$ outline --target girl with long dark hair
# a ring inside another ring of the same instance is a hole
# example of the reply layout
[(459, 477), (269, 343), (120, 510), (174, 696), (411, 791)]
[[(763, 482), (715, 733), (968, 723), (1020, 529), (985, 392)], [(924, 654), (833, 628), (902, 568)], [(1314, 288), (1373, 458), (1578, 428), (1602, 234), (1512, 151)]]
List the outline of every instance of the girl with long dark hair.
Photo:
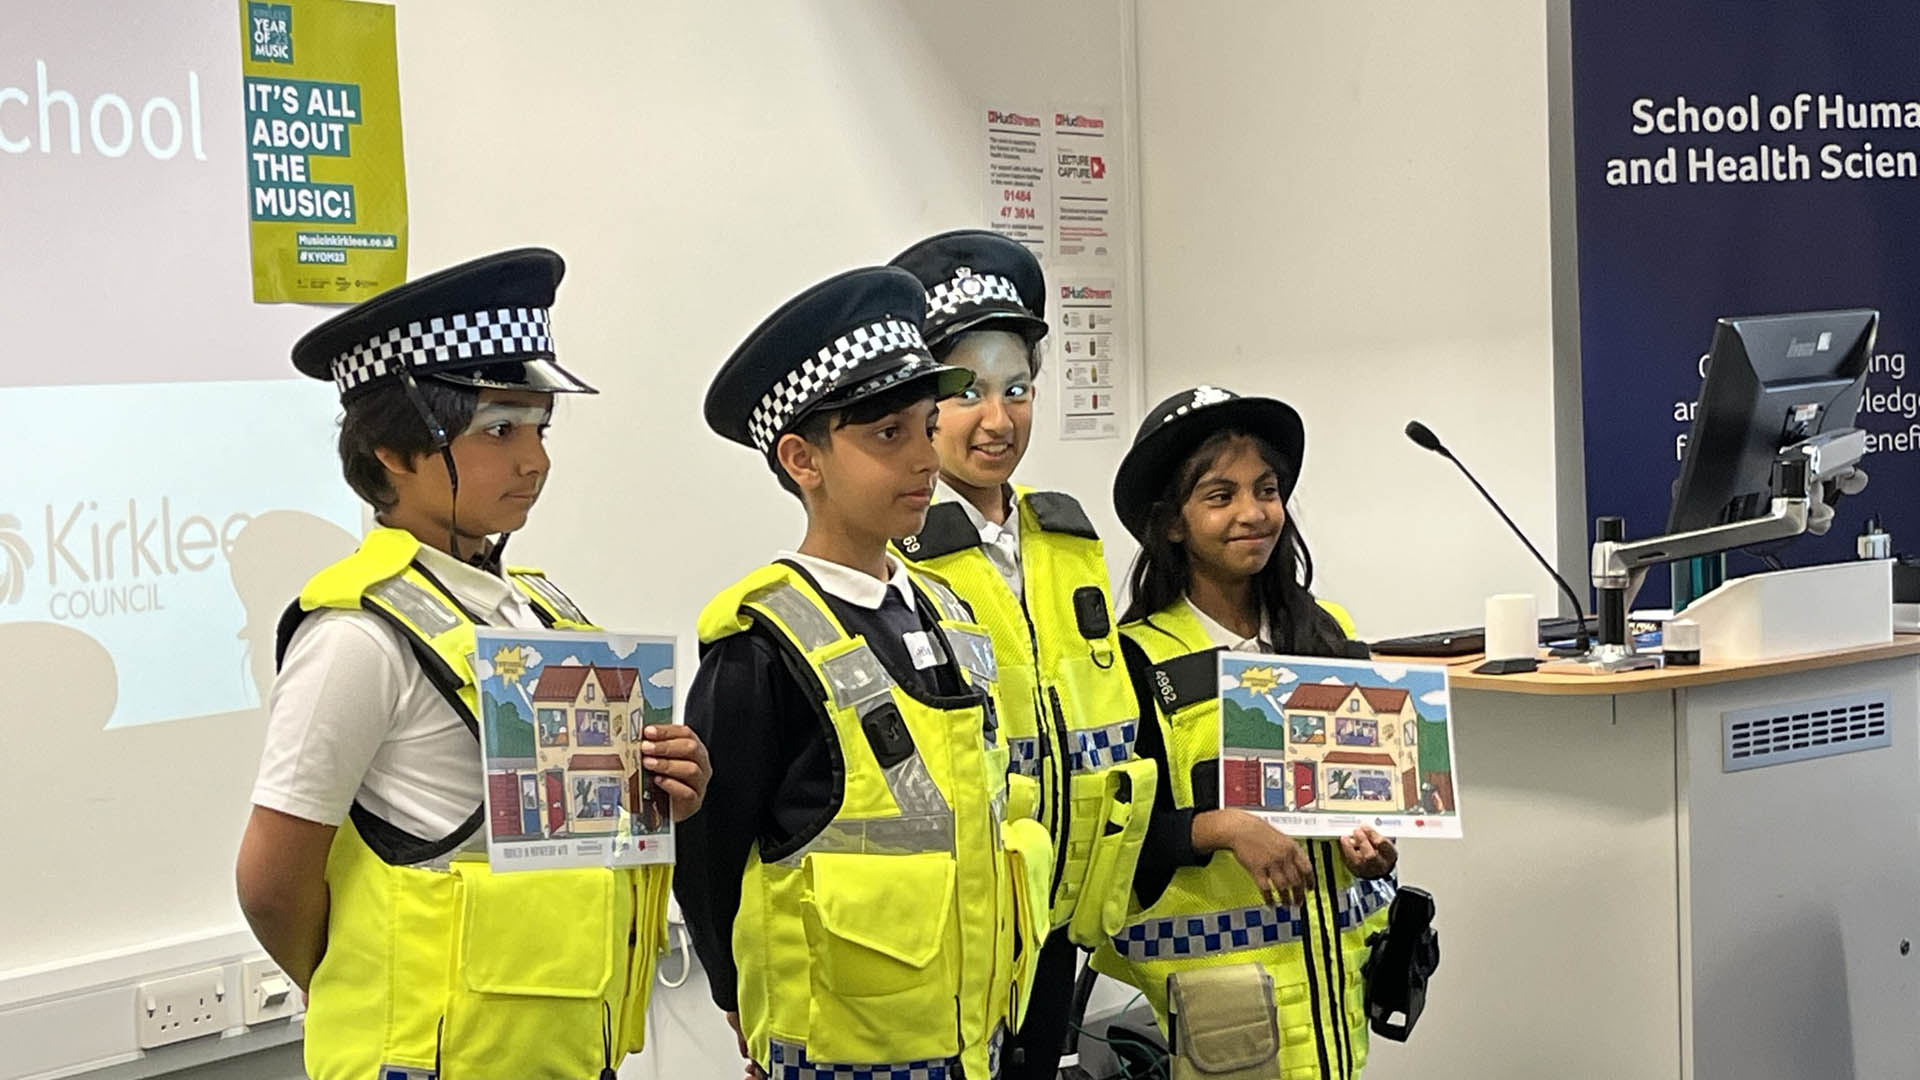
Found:
[(1164, 780), (1134, 886), (1140, 909), (1095, 957), (1095, 968), (1139, 987), (1169, 1029), (1169, 976), (1237, 965), (1259, 965), (1271, 981), (1277, 1020), (1276, 1073), (1282, 1080), (1354, 1079), (1366, 1061), (1368, 1036), (1361, 969), (1369, 933), (1384, 928), (1397, 854), (1391, 841), (1364, 827), (1339, 840), (1296, 840), (1246, 811), (1219, 808), (1220, 738), (1216, 654), (1220, 649), (1337, 657), (1366, 655), (1344, 610), (1312, 596), (1312, 558), (1285, 504), (1300, 476), (1305, 434), (1298, 413), (1282, 402), (1201, 386), (1169, 398), (1149, 414), (1119, 470), (1114, 494), (1119, 518), (1143, 546), (1130, 575), (1130, 600), (1123, 617), (1123, 649), (1143, 715), (1138, 751), (1159, 762)]

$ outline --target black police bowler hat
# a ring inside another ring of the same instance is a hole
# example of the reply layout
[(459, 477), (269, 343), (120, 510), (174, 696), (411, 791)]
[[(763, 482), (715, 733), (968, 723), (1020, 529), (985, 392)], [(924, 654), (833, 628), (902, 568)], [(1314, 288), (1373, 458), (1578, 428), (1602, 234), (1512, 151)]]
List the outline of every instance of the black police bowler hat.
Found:
[(1282, 499), (1290, 497), (1297, 482), (1304, 453), (1304, 426), (1298, 413), (1288, 404), (1271, 398), (1243, 397), (1218, 387), (1201, 386), (1170, 396), (1148, 413), (1120, 465), (1114, 485), (1114, 503), (1118, 517), (1132, 535), (1143, 543), (1150, 510), (1180, 465), (1207, 439), (1224, 430), (1242, 431), (1265, 439), (1290, 466), (1290, 474), (1280, 476)]
[(1030, 250), (1018, 242), (988, 230), (968, 229), (947, 232), (925, 239), (897, 255), (890, 264), (912, 272), (928, 293), (924, 334), (928, 347), (935, 350), (960, 333), (974, 329), (1004, 329), (1020, 334), (1031, 343), (1048, 333), (1045, 315), (1045, 283), (1040, 264)]
[(904, 270), (888, 267), (868, 267), (847, 271), (807, 289), (767, 317), (734, 352), (715, 376), (704, 401), (704, 415), (709, 427), (725, 438), (770, 454), (778, 439), (820, 408), (841, 408), (883, 391), (927, 381), (929, 393), (939, 398), (954, 396), (972, 383), (972, 372), (933, 361), (920, 334), (926, 299), (918, 280)]
[(374, 386), (405, 373), (473, 387), (551, 392), (597, 393), (556, 363), (549, 313), (566, 266), (558, 253), (542, 248), (525, 248), (485, 256), (394, 287), (327, 320), (303, 336), (292, 349), (293, 365), (306, 376), (335, 382), (344, 401)]

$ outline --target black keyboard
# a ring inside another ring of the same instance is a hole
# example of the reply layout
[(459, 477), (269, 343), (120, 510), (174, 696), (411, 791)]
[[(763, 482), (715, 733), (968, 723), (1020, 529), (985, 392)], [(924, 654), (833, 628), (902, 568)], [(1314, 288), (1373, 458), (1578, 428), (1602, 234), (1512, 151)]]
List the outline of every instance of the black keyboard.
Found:
[[(1379, 654), (1432, 657), (1451, 657), (1477, 654), (1485, 651), (1484, 627), (1471, 627), (1457, 630), (1443, 631), (1371, 642), (1373, 651)], [(1581, 627), (1581, 620), (1567, 616), (1540, 619), (1538, 640), (1543, 644), (1577, 637)], [(1590, 634), (1597, 632), (1597, 619), (1588, 619), (1585, 626)]]

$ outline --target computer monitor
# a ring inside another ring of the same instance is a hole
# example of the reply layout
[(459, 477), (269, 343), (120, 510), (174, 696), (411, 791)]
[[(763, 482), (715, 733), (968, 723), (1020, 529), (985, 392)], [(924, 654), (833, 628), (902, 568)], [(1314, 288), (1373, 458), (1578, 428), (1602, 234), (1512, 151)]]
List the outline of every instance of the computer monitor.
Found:
[(1707, 366), (1673, 498), (1667, 530), (1668, 534), (1745, 520), (1765, 515), (1775, 494), (1778, 451), (1813, 436), (1853, 428), (1860, 403), (1877, 330), (1878, 311), (1860, 309), (1720, 319), (1717, 323)]

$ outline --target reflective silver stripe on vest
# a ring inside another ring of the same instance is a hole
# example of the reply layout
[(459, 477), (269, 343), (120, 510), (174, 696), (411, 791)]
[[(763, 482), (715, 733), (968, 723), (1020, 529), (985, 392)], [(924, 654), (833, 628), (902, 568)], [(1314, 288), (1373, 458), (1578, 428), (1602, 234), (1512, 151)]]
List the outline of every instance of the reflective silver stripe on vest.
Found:
[[(1115, 951), (1130, 962), (1139, 963), (1207, 956), (1298, 942), (1305, 934), (1305, 917), (1301, 907), (1261, 907), (1148, 919), (1129, 926), (1111, 940)], [(1335, 897), (1336, 929), (1342, 933), (1361, 924), (1367, 917), (1390, 902), (1397, 888), (1389, 878), (1376, 881), (1358, 881)]]
[(863, 643), (858, 648), (822, 663), (820, 667), (835, 708), (854, 708), (883, 699), (891, 700), (890, 692), (896, 683), (871, 649)]
[(957, 623), (972, 623), (974, 619), (970, 611), (953, 591), (941, 582), (927, 578), (917, 578), (917, 582), (931, 594), (940, 608), (943, 619), (948, 622)]
[(1128, 721), (1101, 728), (1068, 731), (1073, 747), (1069, 753), (1069, 768), (1074, 771), (1097, 771), (1129, 760), (1134, 756), (1133, 749), (1138, 729), (1137, 722)]
[(580, 623), (587, 622), (585, 615), (562, 593), (542, 575), (517, 573), (512, 576), (518, 582), (538, 593), (541, 599), (563, 620)]
[[(797, 851), (777, 862), (784, 867), (797, 868), (806, 855), (815, 852), (894, 855), (955, 850), (955, 829), (952, 809), (931, 776), (919, 751), (883, 770), (885, 781), (899, 811), (898, 815), (864, 820), (833, 820)], [(895, 704), (891, 692), (896, 682), (865, 643), (853, 650), (820, 665), (836, 708), (852, 708), (862, 721), (877, 710)]]
[(399, 574), (376, 584), (367, 590), (367, 594), (382, 601), (420, 629), (429, 637), (436, 637), (461, 625), (464, 620), (460, 614), (439, 597)]
[(953, 645), (956, 661), (977, 679), (989, 684), (997, 681), (997, 663), (991, 640), (987, 635), (949, 627), (945, 631)]
[(842, 635), (819, 608), (790, 584), (779, 582), (756, 591), (746, 596), (746, 603), (764, 606), (780, 619), (795, 637), (803, 651), (812, 652), (840, 639)]

